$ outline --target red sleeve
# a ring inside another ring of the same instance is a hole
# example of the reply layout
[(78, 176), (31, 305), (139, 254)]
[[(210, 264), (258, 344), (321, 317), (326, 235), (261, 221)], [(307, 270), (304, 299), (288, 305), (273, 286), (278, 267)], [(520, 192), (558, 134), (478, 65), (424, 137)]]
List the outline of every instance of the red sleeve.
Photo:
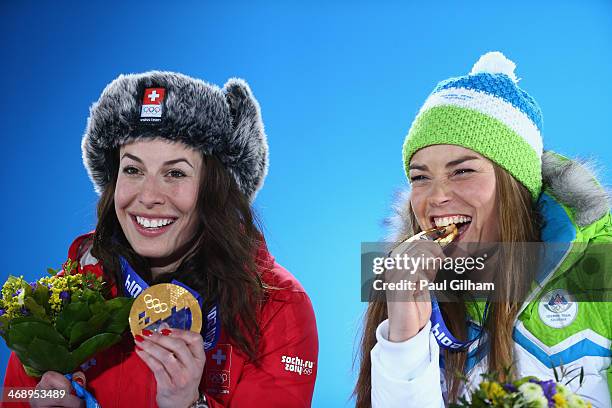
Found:
[[(4, 383), (4, 388), (11, 387), (23, 388), (26, 387), (35, 387), (38, 383), (38, 378), (29, 377), (26, 373), (20, 361), (14, 352), (11, 352), (8, 364), (6, 369)], [(30, 407), (30, 404), (26, 402), (0, 402), (0, 407)]]
[[(269, 408), (295, 408), (310, 407), (317, 371), (318, 345), (318, 337), (314, 312), (309, 297), (302, 291), (278, 290), (276, 295), (271, 298), (263, 320), (261, 353), (258, 365), (247, 363), (228, 406), (233, 407), (258, 406)], [(220, 404), (209, 399), (209, 408), (222, 408)]]

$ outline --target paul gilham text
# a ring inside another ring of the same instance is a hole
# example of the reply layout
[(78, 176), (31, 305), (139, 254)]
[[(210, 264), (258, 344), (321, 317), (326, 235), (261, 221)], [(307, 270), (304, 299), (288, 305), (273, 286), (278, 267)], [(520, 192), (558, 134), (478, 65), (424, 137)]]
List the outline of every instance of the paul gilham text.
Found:
[(430, 282), (427, 280), (412, 281), (406, 280), (402, 280), (398, 282), (385, 282), (380, 279), (373, 281), (373, 288), (377, 291), (384, 291), (388, 290), (393, 291), (412, 291), (417, 290), (421, 291), (426, 289), (432, 291), (444, 291), (449, 289), (455, 291), (495, 291), (495, 284), (491, 282), (473, 282), (470, 280), (453, 280), (438, 282)]

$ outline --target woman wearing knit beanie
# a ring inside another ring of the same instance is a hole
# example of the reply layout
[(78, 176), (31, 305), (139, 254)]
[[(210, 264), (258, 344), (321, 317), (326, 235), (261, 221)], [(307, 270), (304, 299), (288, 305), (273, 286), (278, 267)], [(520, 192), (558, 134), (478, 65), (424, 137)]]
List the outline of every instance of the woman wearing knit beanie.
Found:
[[(433, 296), (422, 302), (423, 292), (397, 301), (388, 289), (385, 300), (370, 303), (365, 320), (359, 379), (355, 391), (358, 407), (440, 407), (455, 401), (482, 380), (480, 374), (488, 372), (504, 373), (508, 369), (516, 377), (535, 376), (543, 380), (555, 379), (555, 372), (577, 368), (573, 377), (582, 371), (581, 379), (570, 382), (569, 387), (597, 407), (611, 407), (608, 377), (610, 368), (612, 331), (612, 309), (610, 302), (596, 301), (586, 302), (583, 295), (589, 279), (596, 279), (605, 288), (612, 287), (601, 253), (591, 254), (596, 243), (612, 243), (612, 224), (607, 194), (591, 173), (583, 165), (542, 149), (542, 114), (535, 100), (518, 86), (514, 63), (497, 51), (482, 56), (468, 75), (446, 80), (437, 85), (414, 120), (403, 146), (404, 167), (410, 184), (410, 193), (399, 207), (401, 224), (391, 256), (445, 258), (454, 249), (429, 242), (406, 240), (421, 231), (453, 224), (458, 227), (455, 250), (466, 243), (498, 250), (486, 263), (498, 297), (484, 302), (471, 301), (465, 292), (456, 292), (452, 302), (438, 302)], [(540, 258), (526, 252), (505, 256), (508, 245), (538, 242), (552, 249)], [(430, 266), (416, 271), (432, 280), (441, 273), (440, 267)], [(398, 269), (387, 269), (385, 279), (397, 280)], [(456, 373), (463, 373), (468, 380), (461, 380)]]
[[(99, 198), (96, 231), (77, 238), (69, 249), (69, 259), (79, 262), (78, 272), (93, 272), (111, 284), (111, 296), (136, 296), (143, 291), (155, 289), (157, 304), (171, 305), (155, 314), (143, 307), (129, 317), (140, 324), (118, 344), (99, 353), (82, 365), (81, 382), (102, 407), (295, 407), (310, 406), (316, 376), (318, 349), (317, 331), (312, 304), (300, 283), (271, 256), (251, 207), (268, 171), (268, 147), (259, 105), (245, 81), (231, 78), (223, 88), (178, 73), (156, 71), (120, 76), (110, 83), (92, 106), (82, 145), (83, 160)], [(48, 371), (40, 378), (29, 377), (13, 352), (7, 368), (4, 386), (65, 390), (67, 397), (56, 401), (31, 400), (32, 406), (83, 406), (83, 402), (70, 393), (75, 384), (57, 372)], [(172, 283), (188, 289), (194, 296), (193, 307), (202, 309), (202, 330), (190, 326), (198, 313), (185, 314), (185, 306), (172, 301)], [(166, 322), (188, 322), (189, 331)]]

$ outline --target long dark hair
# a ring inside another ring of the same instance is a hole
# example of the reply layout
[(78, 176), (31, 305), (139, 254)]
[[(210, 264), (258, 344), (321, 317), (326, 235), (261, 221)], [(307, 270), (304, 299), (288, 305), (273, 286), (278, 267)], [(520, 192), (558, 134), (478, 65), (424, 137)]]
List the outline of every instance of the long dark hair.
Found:
[(115, 151), (108, 159), (111, 178), (98, 203), (98, 220), (91, 254), (101, 261), (106, 275), (117, 285), (120, 294), (124, 294), (121, 279), (119, 256), (123, 256), (144, 280), (153, 284), (177, 279), (200, 293), (204, 300), (203, 309), (208, 310), (216, 301), (219, 305), (222, 327), (226, 334), (251, 361), (256, 361), (261, 332), (258, 323), (258, 312), (265, 299), (267, 287), (260, 277), (256, 258), (258, 249), (264, 244), (256, 216), (252, 210), (248, 199), (240, 190), (235, 180), (216, 157), (204, 154), (197, 200), (197, 211), (199, 218), (199, 225), (190, 249), (175, 272), (162, 275), (153, 280), (147, 260), (136, 253), (128, 242), (116, 217), (114, 197), (119, 168), (119, 152)]
[[(524, 297), (524, 285), (520, 285), (516, 276), (522, 276), (528, 283), (533, 270), (526, 256), (519, 252), (526, 247), (519, 245), (512, 247), (511, 252), (500, 256), (500, 266), (496, 278), (496, 287), (500, 288), (504, 296), (491, 306), (488, 320), (483, 324), (490, 338), (490, 348), (487, 356), (489, 370), (503, 373), (505, 369), (512, 368), (513, 360), (513, 342), (512, 335), (514, 323)], [(528, 190), (501, 167), (493, 163), (496, 180), (497, 213), (499, 221), (500, 241), (519, 243), (540, 241), (541, 218)], [(370, 353), (376, 342), (375, 332), (378, 325), (387, 318), (387, 304), (383, 294), (379, 294), (380, 298), (370, 303), (366, 312), (359, 356), (360, 368), (358, 379), (354, 391), (357, 408), (371, 408), (371, 362)], [(461, 390), (461, 382), (456, 373), (464, 373), (467, 352), (451, 352), (444, 350), (445, 374), (449, 401), (456, 400)], [(466, 306), (464, 301), (440, 303), (443, 316), (452, 333), (459, 339), (465, 339), (467, 331), (466, 323)], [(398, 239), (401, 241), (421, 231), (408, 201), (407, 235)]]

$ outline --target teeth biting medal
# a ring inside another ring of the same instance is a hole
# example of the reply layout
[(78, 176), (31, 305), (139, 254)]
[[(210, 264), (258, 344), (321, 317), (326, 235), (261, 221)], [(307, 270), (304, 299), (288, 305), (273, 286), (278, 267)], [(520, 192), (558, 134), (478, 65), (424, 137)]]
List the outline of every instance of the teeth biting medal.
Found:
[(439, 227), (426, 230), (419, 233), (407, 239), (405, 242), (414, 242), (420, 240), (424, 240), (437, 242), (440, 246), (444, 247), (453, 241), (457, 238), (459, 234), (457, 226), (454, 223), (447, 226)]

